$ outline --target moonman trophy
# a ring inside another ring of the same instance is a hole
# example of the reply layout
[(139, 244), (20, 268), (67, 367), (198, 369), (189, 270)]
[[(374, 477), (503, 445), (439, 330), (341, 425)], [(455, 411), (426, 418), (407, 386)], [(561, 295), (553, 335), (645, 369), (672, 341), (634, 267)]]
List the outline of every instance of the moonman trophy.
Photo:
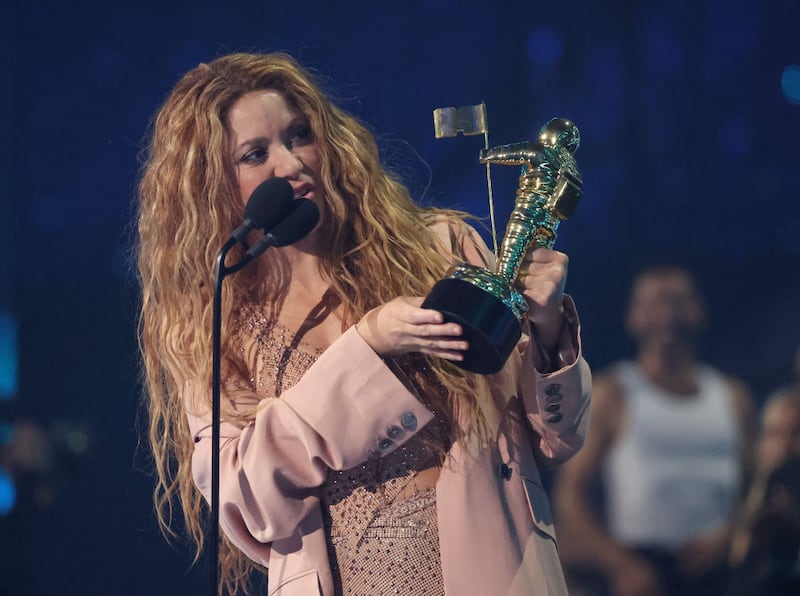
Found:
[(521, 336), (522, 325), (528, 309), (525, 299), (514, 287), (523, 258), (531, 246), (553, 248), (559, 223), (571, 216), (581, 196), (582, 180), (573, 156), (580, 143), (580, 134), (576, 126), (568, 119), (552, 119), (541, 128), (538, 140), (518, 143), (480, 150), (480, 163), (522, 166), (514, 208), (509, 220), (499, 253), (495, 272), (467, 263), (459, 263), (450, 268), (445, 278), (436, 283), (422, 305), (442, 312), (446, 321), (462, 325), (464, 339), (471, 344), (462, 361), (453, 363), (466, 370), (482, 374), (494, 374), (502, 368)]

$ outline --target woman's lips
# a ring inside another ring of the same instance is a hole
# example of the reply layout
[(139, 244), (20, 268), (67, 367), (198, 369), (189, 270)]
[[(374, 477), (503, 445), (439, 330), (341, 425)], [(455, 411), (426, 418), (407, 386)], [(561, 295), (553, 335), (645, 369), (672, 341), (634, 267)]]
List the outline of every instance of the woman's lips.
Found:
[(306, 183), (302, 183), (295, 186), (293, 184), (293, 194), (295, 199), (302, 198), (308, 198), (308, 194), (312, 193), (313, 189), (312, 185)]

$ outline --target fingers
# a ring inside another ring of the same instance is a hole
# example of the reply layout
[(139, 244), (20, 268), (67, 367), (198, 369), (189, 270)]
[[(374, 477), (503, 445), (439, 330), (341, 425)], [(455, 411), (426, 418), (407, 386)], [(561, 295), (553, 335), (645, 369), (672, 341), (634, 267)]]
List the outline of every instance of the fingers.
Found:
[(421, 297), (411, 297), (401, 296), (386, 304), (386, 307), (398, 309), (396, 314), (398, 318), (412, 324), (418, 325), (431, 324), (439, 324), (444, 323), (444, 318), (441, 312), (432, 309), (420, 308), (425, 299)]
[(540, 248), (528, 252), (522, 262), (520, 269), (519, 282), (520, 288), (531, 303), (531, 308), (553, 308), (561, 304), (567, 276), (568, 264), (568, 257), (563, 253), (553, 250)]
[(520, 289), (529, 306), (528, 318), (534, 326), (540, 345), (550, 353), (557, 345), (563, 325), (563, 301), (568, 269), (568, 258), (564, 253), (542, 248), (529, 250), (522, 263), (519, 283)]
[(414, 307), (408, 304), (411, 308), (403, 311), (397, 315), (403, 315), (398, 320), (395, 329), (396, 348), (400, 353), (409, 352), (418, 352), (451, 360), (463, 360), (463, 352), (469, 348), (468, 343), (462, 337), (463, 331), (460, 325), (450, 322), (445, 322), (444, 317), (440, 312), (430, 309), (425, 309)]
[(381, 355), (395, 355), (412, 352), (418, 352), (451, 360), (463, 360), (462, 353), (470, 346), (462, 337), (463, 330), (458, 324), (444, 321), (442, 313), (434, 310), (421, 308), (422, 298), (399, 297), (369, 312), (356, 326), (358, 331), (371, 347)]
[(431, 349), (418, 349), (417, 352), (455, 362), (460, 362), (464, 360), (464, 353), (467, 349), (461, 350)]
[(434, 337), (411, 339), (407, 346), (409, 351), (414, 351), (429, 355), (451, 360), (459, 361), (463, 360), (463, 353), (469, 348), (469, 344), (459, 336), (454, 338), (449, 336), (437, 336)]
[(527, 252), (520, 265), (520, 277), (535, 277), (555, 274), (566, 278), (569, 260), (566, 254), (555, 250), (540, 248), (532, 249)]

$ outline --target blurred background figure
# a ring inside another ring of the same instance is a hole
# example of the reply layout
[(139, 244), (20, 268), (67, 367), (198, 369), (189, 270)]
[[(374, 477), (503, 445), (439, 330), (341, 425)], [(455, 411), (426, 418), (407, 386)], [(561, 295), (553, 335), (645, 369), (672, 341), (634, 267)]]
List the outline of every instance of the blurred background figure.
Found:
[(735, 528), (730, 556), (731, 578), (729, 592), (730, 596), (778, 596), (800, 594), (800, 349), (795, 356), (795, 382), (772, 395), (763, 408), (757, 447), (755, 476)]
[(57, 420), (45, 426), (34, 420), (13, 415), (8, 402), (3, 402), (0, 411), (0, 577), (2, 581), (0, 592), (22, 596), (36, 593), (32, 581), (35, 570), (31, 563), (32, 551), (38, 546), (31, 541), (30, 526), (35, 516), (39, 516), (53, 505), (66, 485), (80, 474), (89, 443), (89, 434), (85, 427), (66, 420)]
[(752, 442), (747, 425), (751, 415), (750, 397), (742, 383), (727, 377), (697, 359), (696, 344), (706, 322), (706, 314), (694, 280), (686, 270), (672, 265), (646, 268), (634, 281), (625, 327), (637, 344), (636, 360), (619, 362), (595, 379), (593, 392), (594, 406), (589, 435), (583, 451), (558, 474), (555, 488), (562, 559), (570, 576), (572, 594), (628, 596), (719, 594), (724, 587), (726, 557), (729, 549), (731, 521), (744, 484)]

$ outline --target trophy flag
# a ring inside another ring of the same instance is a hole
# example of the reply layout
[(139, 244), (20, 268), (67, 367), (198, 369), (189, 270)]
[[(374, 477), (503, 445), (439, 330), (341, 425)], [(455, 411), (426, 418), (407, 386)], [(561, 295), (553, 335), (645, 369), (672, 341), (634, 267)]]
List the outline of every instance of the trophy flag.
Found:
[(456, 108), (452, 107), (437, 108), (433, 111), (435, 134), (436, 139), (446, 137), (456, 137), (459, 132), (466, 136), (483, 134), (487, 131), (485, 102), (480, 104)]
[[(460, 131), (463, 136), (484, 135), (484, 149), (489, 150), (488, 128), (485, 102), (479, 104), (459, 107), (448, 107), (433, 109), (435, 138), (440, 139), (444, 137), (456, 137)], [(498, 248), (490, 167), (487, 162), (486, 168), (488, 199), (494, 255), (498, 256)]]

